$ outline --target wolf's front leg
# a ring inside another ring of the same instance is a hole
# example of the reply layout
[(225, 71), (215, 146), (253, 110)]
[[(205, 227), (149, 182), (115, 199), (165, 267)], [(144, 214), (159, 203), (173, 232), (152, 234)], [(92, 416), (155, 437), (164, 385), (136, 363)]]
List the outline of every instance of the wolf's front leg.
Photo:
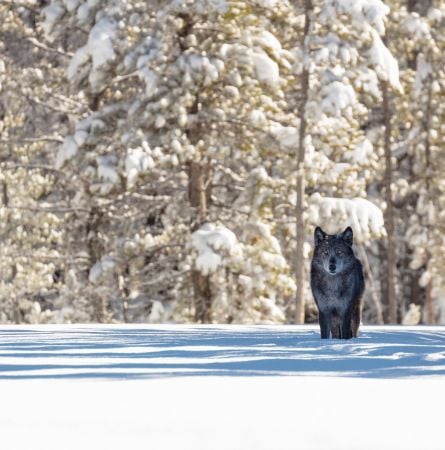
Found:
[(358, 337), (358, 330), (360, 325), (361, 319), (361, 308), (359, 303), (357, 303), (354, 308), (354, 310), (352, 314), (351, 325), (351, 332), (353, 337)]
[(319, 311), (319, 321), (321, 337), (323, 339), (328, 339), (330, 334), (330, 326), (327, 314), (323, 313), (320, 309)]
[(335, 310), (331, 312), (331, 325), (330, 327), (331, 331), (331, 335), (333, 339), (341, 339), (341, 319), (338, 314), (339, 313)]
[(353, 335), (351, 327), (351, 321), (349, 320), (344, 320), (341, 327), (341, 339), (350, 339), (354, 336)]
[(351, 311), (346, 311), (341, 319), (341, 339), (351, 339), (353, 336), (351, 320)]

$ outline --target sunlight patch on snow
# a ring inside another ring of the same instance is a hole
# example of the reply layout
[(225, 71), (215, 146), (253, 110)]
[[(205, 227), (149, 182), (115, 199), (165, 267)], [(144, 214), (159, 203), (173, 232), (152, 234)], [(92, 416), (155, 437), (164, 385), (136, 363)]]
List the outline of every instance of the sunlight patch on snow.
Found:
[[(0, 327), (0, 382), (3, 389), (0, 422), (2, 426), (2, 448), (18, 450), (42, 449), (49, 450), (66, 450), (93, 448), (146, 450), (148, 441), (155, 450), (227, 450), (235, 447), (245, 450), (293, 450), (296, 444), (302, 449), (363, 450), (380, 449), (441, 450), (443, 446), (442, 419), (441, 414), (422, 414), (416, 417), (416, 426), (400, 434), (400, 429), (411, 420), (413, 408), (429, 412), (445, 401), (445, 327), (435, 326), (362, 326), (360, 338), (344, 341), (320, 339), (317, 326), (165, 325), (29, 325)], [(337, 419), (348, 416), (348, 440)], [(359, 413), (351, 414), (351, 399), (359, 399)], [(379, 422), (379, 433), (369, 433), (369, 423)], [(306, 431), (295, 437), (295, 424)], [(221, 433), (221, 423), (230, 433)]]
[(445, 352), (440, 352), (436, 353), (432, 353), (425, 356), (425, 360), (430, 361), (437, 361), (445, 359)]
[[(129, 382), (115, 381), (100, 383), (93, 381), (67, 381), (3, 382), (2, 408), (0, 412), (0, 423), (4, 424), (2, 432), (2, 445), (5, 449), (24, 450), (36, 449), (55, 450), (94, 449), (120, 450), (124, 448), (135, 450), (146, 450), (148, 445), (157, 450), (226, 450), (230, 449), (257, 450), (325, 449), (342, 450), (398, 449), (409, 450), (439, 450), (443, 448), (442, 415), (430, 412), (445, 401), (442, 379), (408, 380), (371, 380), (320, 376), (315, 370), (307, 377), (214, 377), (208, 376), (142, 380)], [(413, 408), (427, 413), (418, 415), (415, 426), (406, 427), (412, 420)], [(359, 399), (358, 413), (351, 413), (351, 399)], [(345, 427), (339, 426), (339, 419), (348, 416), (347, 435), (345, 439)], [(370, 432), (370, 424), (378, 423), (378, 432)], [(296, 423), (303, 432), (296, 435)]]

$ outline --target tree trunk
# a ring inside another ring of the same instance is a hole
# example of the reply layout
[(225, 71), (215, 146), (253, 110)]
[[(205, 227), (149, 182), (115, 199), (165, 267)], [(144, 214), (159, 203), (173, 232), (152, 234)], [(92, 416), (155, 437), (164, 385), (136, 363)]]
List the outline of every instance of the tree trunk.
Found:
[[(307, 61), (305, 61), (301, 78), (302, 96), (300, 111), (300, 120), (299, 139), (297, 157), (297, 173), (296, 226), (296, 283), (297, 287), (296, 296), (295, 323), (300, 324), (304, 323), (305, 306), (304, 295), (305, 272), (304, 269), (304, 244), (305, 230), (303, 214), (304, 212), (305, 188), (304, 159), (305, 161), (305, 142), (307, 122), (305, 116), (309, 87), (309, 70)], [(312, 10), (312, 4), (311, 0), (305, 0), (305, 21), (303, 39), (303, 44), (305, 59), (309, 56), (309, 52), (307, 40), (310, 28), (310, 14)]]
[(192, 277), (194, 292), (195, 314), (195, 321), (199, 323), (212, 323), (212, 295), (210, 283), (209, 276), (205, 276), (196, 270), (192, 270)]
[[(200, 227), (207, 219), (207, 211), (210, 188), (210, 179), (211, 175), (208, 167), (199, 162), (191, 162), (189, 168), (189, 200), (194, 211), (191, 228), (193, 232)], [(210, 277), (203, 275), (198, 270), (192, 270), (192, 280), (194, 293), (195, 313), (195, 321), (202, 323), (211, 323), (212, 319), (211, 315), (212, 297), (210, 282)]]
[(129, 299), (130, 290), (127, 284), (127, 281), (129, 277), (130, 271), (128, 264), (126, 264), (118, 275), (117, 278), (117, 283), (119, 290), (122, 308), (122, 314), (124, 323), (129, 323), (128, 317)]
[[(13, 293), (11, 297), (12, 297), (14, 307), (13, 314), (13, 319), (15, 324), (21, 324), (23, 318), (20, 309), (19, 304), (20, 298), (16, 297), (16, 293)], [(1, 191), (2, 202), (3, 206), (7, 208), (9, 205), (9, 199), (8, 186), (5, 180), (2, 183)], [(7, 281), (12, 284), (14, 281), (18, 271), (17, 263), (12, 263), (10, 267), (11, 271), (11, 277)], [(22, 293), (18, 294), (22, 296)]]
[[(212, 175), (210, 165), (205, 163), (202, 161), (194, 161), (189, 164), (189, 173), (188, 196), (193, 212), (191, 222), (191, 232), (196, 231), (201, 225), (207, 221), (208, 207), (210, 202), (211, 182)], [(212, 305), (212, 295), (209, 275), (202, 275), (198, 270), (192, 270), (192, 280), (194, 295), (195, 317), (195, 321), (201, 323), (211, 323), (212, 319), (211, 311)], [(201, 134), (201, 126), (198, 122), (189, 127), (186, 132), (190, 142), (195, 144), (199, 141)], [(200, 107), (200, 102), (199, 97), (197, 97), (189, 112), (194, 115), (198, 114)], [(190, 28), (187, 23), (179, 36), (184, 39)], [(190, 17), (186, 16), (189, 22)]]
[[(428, 78), (427, 99), (426, 111), (424, 116), (423, 127), (425, 134), (425, 183), (427, 199), (427, 204), (432, 204), (435, 196), (430, 183), (431, 169), (431, 146), (429, 134), (431, 123), (431, 112), (432, 90), (433, 77), (430, 74)], [(425, 287), (426, 293), (425, 301), (426, 303), (426, 324), (434, 324), (434, 316), (433, 299), (431, 293), (432, 285), (431, 287), (431, 279)], [(427, 214), (426, 220), (427, 238), (427, 242), (433, 242), (431, 224), (430, 225), (429, 214)], [(428, 270), (428, 263), (431, 258), (431, 253), (428, 248), (426, 249), (427, 259), (426, 270)]]
[[(90, 260), (92, 267), (96, 262), (100, 261), (104, 253), (104, 246), (100, 236), (100, 229), (103, 223), (104, 215), (103, 211), (101, 211), (99, 207), (93, 206), (90, 212), (87, 220), (86, 233), (87, 247)], [(99, 286), (94, 289), (94, 301), (95, 319), (100, 323), (107, 323), (109, 319), (108, 308), (108, 302), (106, 293), (104, 290), (104, 286)]]
[[(431, 74), (428, 76), (427, 101), (426, 109), (422, 126), (426, 136), (425, 149), (425, 183), (427, 194), (427, 199), (430, 201), (436, 197), (431, 191), (430, 180), (431, 163), (430, 162), (431, 148), (429, 134), (431, 115), (432, 86), (433, 78)], [(408, 0), (407, 7), (409, 12), (415, 12), (424, 17), (426, 16), (433, 3), (433, 0)], [(434, 316), (433, 299), (431, 293), (431, 280), (425, 287), (425, 304), (426, 314), (423, 315), (427, 324), (434, 324)], [(427, 241), (432, 243), (431, 231), (431, 227), (429, 223), (426, 224), (427, 232)], [(428, 268), (428, 261), (430, 260), (431, 256), (429, 249), (427, 249), (427, 258), (426, 271)], [(418, 59), (415, 58), (412, 63), (412, 68), (417, 71), (417, 66), (415, 65)], [(416, 57), (418, 52), (417, 51), (415, 55)]]
[(396, 252), (395, 231), (394, 208), (391, 189), (393, 169), (392, 165), (391, 144), (391, 114), (389, 102), (389, 93), (388, 82), (384, 81), (382, 86), (383, 100), (384, 124), (385, 129), (384, 138), (385, 170), (384, 182), (385, 190), (385, 198), (387, 206), (385, 213), (385, 220), (387, 235), (387, 294), (388, 308), (387, 321), (390, 323), (397, 323), (397, 305), (395, 280), (396, 272)]
[(383, 318), (383, 310), (381, 301), (378, 295), (374, 278), (365, 249), (362, 243), (357, 246), (360, 256), (361, 261), (362, 260), (365, 271), (369, 284), (369, 288), (376, 312), (376, 323), (380, 325), (384, 323)]
[(433, 4), (433, 0), (408, 0), (408, 11), (412, 12), (416, 12), (420, 15), (425, 17), (426, 16), (429, 9), (432, 5)]

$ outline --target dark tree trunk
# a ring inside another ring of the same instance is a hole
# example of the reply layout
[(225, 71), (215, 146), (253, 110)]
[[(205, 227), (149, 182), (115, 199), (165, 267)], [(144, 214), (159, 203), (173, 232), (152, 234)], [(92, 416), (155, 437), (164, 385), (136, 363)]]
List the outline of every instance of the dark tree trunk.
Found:
[[(193, 231), (197, 230), (207, 219), (207, 210), (209, 197), (211, 173), (209, 167), (199, 162), (192, 162), (189, 166), (189, 200), (194, 212), (191, 227)], [(201, 274), (198, 270), (192, 270), (192, 280), (194, 293), (195, 315), (195, 321), (202, 323), (210, 323), (212, 320), (211, 310), (212, 306), (212, 295), (210, 281), (210, 276)]]
[[(104, 216), (103, 212), (98, 207), (94, 206), (90, 212), (87, 220), (86, 233), (87, 247), (90, 260), (91, 266), (100, 261), (104, 253), (104, 246), (100, 236), (100, 229), (102, 225)], [(102, 292), (96, 292), (94, 296), (95, 318), (99, 323), (107, 323), (109, 318), (108, 307), (108, 300), (105, 292), (101, 291)]]

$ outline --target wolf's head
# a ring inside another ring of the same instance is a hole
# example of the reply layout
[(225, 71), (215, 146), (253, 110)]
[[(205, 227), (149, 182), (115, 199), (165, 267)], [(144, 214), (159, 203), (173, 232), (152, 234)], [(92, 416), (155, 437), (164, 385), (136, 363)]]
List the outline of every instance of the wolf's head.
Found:
[(331, 275), (336, 275), (349, 269), (354, 264), (355, 258), (352, 248), (353, 240), (353, 230), (349, 227), (341, 233), (334, 235), (329, 235), (323, 231), (320, 227), (316, 227), (314, 235), (315, 247), (312, 263), (323, 269)]

